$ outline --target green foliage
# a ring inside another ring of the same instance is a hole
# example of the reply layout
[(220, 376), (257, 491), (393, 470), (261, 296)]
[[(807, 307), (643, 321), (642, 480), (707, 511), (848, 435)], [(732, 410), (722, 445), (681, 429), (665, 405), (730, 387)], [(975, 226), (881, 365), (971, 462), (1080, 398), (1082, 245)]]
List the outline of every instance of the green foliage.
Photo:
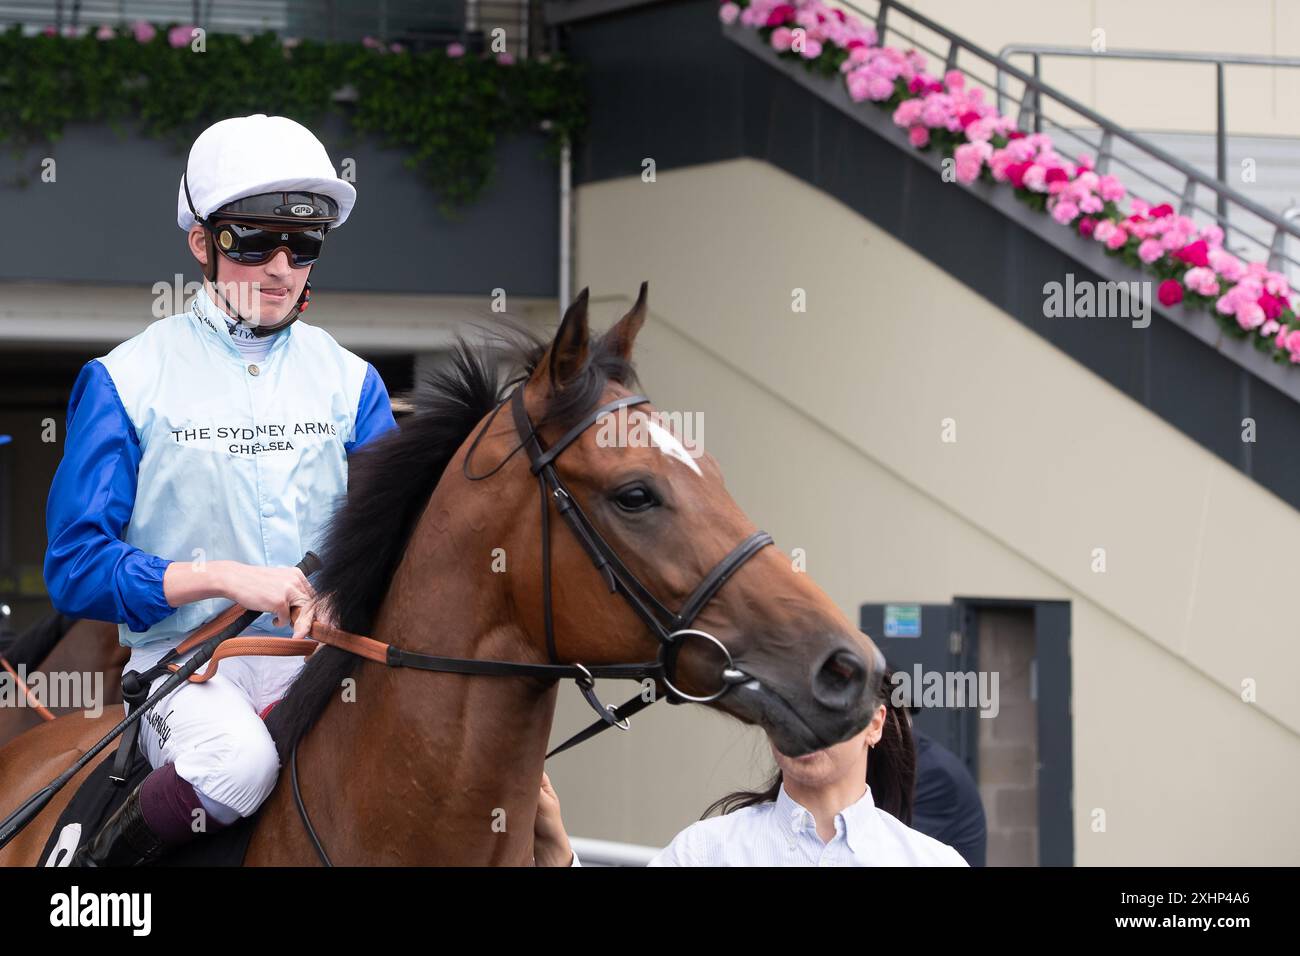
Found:
[[(230, 116), (263, 113), (288, 116), (310, 127), (331, 111), (347, 116), (354, 131), (411, 153), (406, 164), (430, 182), (445, 213), (478, 198), (492, 178), (497, 138), (546, 128), (549, 155), (557, 155), (560, 144), (579, 135), (585, 123), (586, 104), (578, 69), (561, 57), (520, 60), (507, 66), (490, 57), (449, 57), (443, 50), (417, 54), (382, 51), (355, 43), (300, 42), (290, 48), (270, 32), (253, 38), (208, 33), (205, 52), (170, 45), (165, 27), (144, 44), (123, 29), (104, 41), (94, 37), (23, 36), (16, 26), (0, 35), (0, 141), (17, 150), (58, 140), (68, 122), (107, 122), (120, 129), (125, 121), (138, 120), (146, 134), (185, 146), (210, 123)], [(336, 93), (355, 90), (355, 100), (340, 101)]]

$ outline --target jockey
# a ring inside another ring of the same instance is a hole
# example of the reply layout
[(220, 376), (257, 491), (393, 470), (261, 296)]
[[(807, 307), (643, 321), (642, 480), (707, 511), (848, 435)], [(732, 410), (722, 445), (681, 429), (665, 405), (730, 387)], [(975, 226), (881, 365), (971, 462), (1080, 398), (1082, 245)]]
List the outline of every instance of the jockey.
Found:
[[(396, 426), (385, 385), (373, 366), (341, 346), (324, 330), (299, 320), (311, 294), (308, 278), (328, 231), (343, 224), (355, 203), (355, 188), (337, 176), (324, 147), (309, 130), (290, 119), (259, 114), (216, 122), (194, 141), (178, 191), (178, 223), (205, 278), (189, 309), (160, 320), (81, 369), (70, 397), (64, 454), (49, 491), (45, 578), (54, 606), (66, 615), (119, 622), (120, 642), (132, 649), (126, 670), (145, 672), (229, 602), (263, 613), (245, 634), (306, 637), (314, 614), (312, 586), (294, 564), (322, 543), (324, 528), (347, 484), (349, 453)], [(157, 704), (139, 725), (140, 747), (154, 769), (94, 838), (78, 849), (72, 865), (130, 865), (153, 861), (169, 847), (252, 814), (274, 788), (280, 768), (275, 746), (258, 713), (280, 698), (304, 665), (303, 657), (226, 658), (210, 681), (184, 684)], [(293, 606), (305, 606), (293, 629), (288, 615)]]

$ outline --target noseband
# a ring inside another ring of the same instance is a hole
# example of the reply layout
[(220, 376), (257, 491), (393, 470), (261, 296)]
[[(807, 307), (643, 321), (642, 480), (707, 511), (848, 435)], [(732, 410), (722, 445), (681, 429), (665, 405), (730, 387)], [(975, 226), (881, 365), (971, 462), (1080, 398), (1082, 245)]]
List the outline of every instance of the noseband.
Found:
[[(607, 402), (587, 414), (553, 445), (545, 446), (525, 410), (523, 383), (494, 408), (465, 455), (462, 472), (469, 481), (480, 481), (495, 475), (521, 448), (529, 456), (531, 472), (538, 480), (541, 515), (543, 621), (549, 664), (440, 657), (411, 652), (363, 638), (347, 649), (391, 666), (467, 675), (540, 678), (547, 680), (573, 679), (599, 719), (545, 755), (548, 759), (612, 727), (628, 730), (630, 717), (654, 703), (659, 695), (639, 694), (618, 707), (602, 704), (595, 692), (595, 679), (651, 679), (664, 685), (669, 703), (711, 703), (751, 677), (736, 667), (729, 651), (716, 636), (690, 626), (732, 575), (773, 540), (765, 531), (756, 531), (743, 540), (708, 573), (676, 613), (662, 604), (625, 564), (584, 513), (560, 477), (554, 465), (557, 458), (603, 415), (650, 401), (646, 396), (630, 395)], [(591, 665), (561, 663), (556, 648), (553, 611), (550, 515), (552, 502), (582, 546), (612, 593), (620, 593), (661, 645), (655, 660), (621, 664)], [(687, 639), (703, 640), (718, 649), (725, 659), (718, 691), (702, 696), (685, 693), (673, 681), (681, 648)], [(519, 443), (497, 466), (480, 476), (470, 473), (471, 459), (501, 409), (509, 402)], [(310, 838), (325, 865), (332, 865), (313, 829), (297, 784), (296, 743), (291, 754), (291, 776), (295, 800)]]

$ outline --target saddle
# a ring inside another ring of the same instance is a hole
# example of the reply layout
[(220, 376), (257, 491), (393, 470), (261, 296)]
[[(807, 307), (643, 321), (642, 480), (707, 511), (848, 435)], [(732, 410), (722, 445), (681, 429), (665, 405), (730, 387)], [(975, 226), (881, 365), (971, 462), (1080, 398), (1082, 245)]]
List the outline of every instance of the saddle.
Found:
[[(91, 838), (152, 769), (143, 755), (137, 752), (129, 767), (124, 784), (119, 784), (110, 779), (115, 769), (113, 755), (104, 760), (93, 770), (59, 817), (42, 853), (42, 865), (49, 867), (67, 866), (80, 843)], [(214, 867), (242, 865), (260, 811), (212, 834), (204, 834), (176, 848), (156, 862), (155, 866), (191, 866)]]
[[(123, 734), (118, 747), (91, 772), (62, 813), (45, 845), (41, 858), (45, 867), (67, 866), (80, 843), (91, 838), (153, 769), (138, 747), (139, 720)], [(156, 862), (155, 866), (241, 866), (260, 810), (210, 835), (205, 834), (174, 848)], [(127, 672), (122, 683), (125, 702), (129, 710), (137, 708), (147, 699), (151, 683), (168, 668), (165, 661), (142, 673)], [(275, 703), (262, 710), (260, 715), (264, 721)]]

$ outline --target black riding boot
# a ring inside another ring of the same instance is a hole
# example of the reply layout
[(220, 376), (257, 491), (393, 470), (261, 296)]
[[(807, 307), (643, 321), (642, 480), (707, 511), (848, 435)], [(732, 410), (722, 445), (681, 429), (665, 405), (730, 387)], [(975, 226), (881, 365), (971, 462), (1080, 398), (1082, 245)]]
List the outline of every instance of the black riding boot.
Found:
[(141, 787), (137, 786), (105, 823), (93, 839), (80, 845), (69, 863), (70, 867), (118, 867), (144, 865), (156, 861), (169, 846), (149, 826), (142, 815), (140, 797)]

